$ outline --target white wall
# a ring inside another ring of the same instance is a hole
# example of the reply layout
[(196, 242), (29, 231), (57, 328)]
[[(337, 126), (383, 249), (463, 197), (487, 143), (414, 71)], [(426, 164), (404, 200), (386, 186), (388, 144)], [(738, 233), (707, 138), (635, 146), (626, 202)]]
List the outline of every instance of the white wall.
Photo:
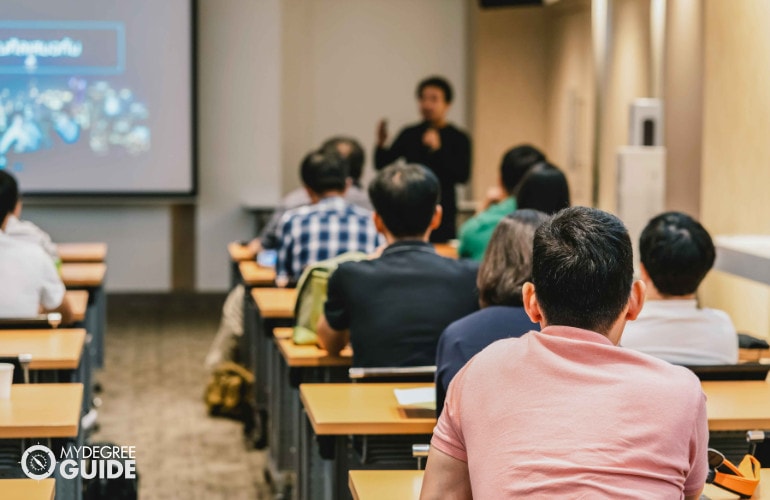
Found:
[(377, 120), (387, 117), (392, 140), (402, 126), (419, 120), (414, 94), (417, 83), (426, 76), (436, 74), (445, 76), (453, 85), (456, 97), (449, 116), (450, 120), (464, 128), (468, 123), (466, 74), (467, 44), (467, 0), (328, 0), (320, 1), (297, 0), (284, 2), (283, 35), (284, 51), (283, 88), (283, 184), (286, 191), (299, 185), (298, 166), (304, 154), (330, 136), (344, 133), (358, 138), (367, 150), (367, 177), (372, 175), (372, 156)]
[(253, 222), (241, 207), (245, 203), (272, 205), (280, 199), (280, 176), (281, 16), (280, 0), (201, 0), (199, 4), (198, 74), (199, 172), (199, 194), (197, 212), (196, 274), (198, 290), (224, 290), (228, 281), (228, 264), (225, 248), (226, 242), (251, 237)]

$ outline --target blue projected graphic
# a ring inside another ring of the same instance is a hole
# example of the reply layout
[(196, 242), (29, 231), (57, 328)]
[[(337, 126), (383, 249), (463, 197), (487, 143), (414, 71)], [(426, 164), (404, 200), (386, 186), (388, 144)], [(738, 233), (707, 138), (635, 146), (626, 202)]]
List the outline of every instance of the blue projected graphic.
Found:
[[(0, 168), (7, 168), (12, 161), (14, 170), (22, 171), (25, 166), (24, 156), (52, 148), (84, 146), (99, 157), (118, 149), (133, 156), (150, 151), (151, 137), (148, 106), (128, 86), (106, 78), (124, 74), (126, 63), (126, 44), (124, 23), (104, 22), (2, 21), (0, 25)], [(11, 161), (11, 154), (19, 156)]]

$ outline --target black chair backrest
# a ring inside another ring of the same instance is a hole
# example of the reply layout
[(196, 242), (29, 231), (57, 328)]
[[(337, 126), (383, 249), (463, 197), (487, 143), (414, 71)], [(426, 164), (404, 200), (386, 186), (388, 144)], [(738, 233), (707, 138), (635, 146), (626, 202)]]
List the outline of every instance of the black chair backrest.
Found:
[(42, 314), (32, 317), (4, 318), (0, 318), (0, 330), (17, 329), (53, 329), (58, 327), (61, 323), (61, 313), (49, 313), (47, 314)]
[(24, 383), (24, 376), (23, 369), (18, 356), (0, 356), (0, 363), (8, 363), (13, 365), (14, 369), (12, 383), (15, 384), (19, 384)]
[(696, 374), (701, 381), (729, 381), (752, 380), (765, 380), (770, 369), (770, 364), (752, 363), (743, 363), (731, 365), (715, 365), (693, 366), (685, 366)]

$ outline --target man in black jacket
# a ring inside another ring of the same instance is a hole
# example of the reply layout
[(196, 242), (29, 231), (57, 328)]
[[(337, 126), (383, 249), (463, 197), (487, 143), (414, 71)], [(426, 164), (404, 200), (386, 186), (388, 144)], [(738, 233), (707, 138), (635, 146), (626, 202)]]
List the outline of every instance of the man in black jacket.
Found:
[(421, 123), (404, 128), (389, 148), (384, 147), (388, 137), (386, 120), (381, 120), (378, 127), (377, 146), (375, 152), (375, 167), (379, 170), (402, 157), (406, 162), (421, 164), (433, 171), (441, 183), (441, 204), (443, 211), (442, 223), (431, 235), (431, 242), (443, 242), (456, 237), (456, 204), (455, 185), (467, 182), (471, 168), (471, 141), (467, 134), (448, 122), (446, 116), (453, 98), (452, 87), (443, 77), (430, 77), (420, 82), (417, 88), (417, 94), (419, 109), (423, 119)]

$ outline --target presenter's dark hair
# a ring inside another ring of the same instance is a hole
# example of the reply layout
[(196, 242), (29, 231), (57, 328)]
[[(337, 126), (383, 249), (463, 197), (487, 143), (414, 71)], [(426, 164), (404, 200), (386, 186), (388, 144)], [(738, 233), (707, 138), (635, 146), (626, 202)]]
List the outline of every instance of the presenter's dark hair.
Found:
[(418, 99), (422, 97), (423, 90), (427, 87), (435, 87), (440, 89), (443, 93), (446, 103), (451, 103), (453, 99), (453, 90), (449, 82), (445, 78), (438, 76), (431, 76), (421, 81), (418, 85), (416, 92), (416, 96)]
[(389, 166), (379, 172), (368, 188), (370, 199), (376, 212), (381, 218), (388, 230), (396, 237), (415, 237), (422, 236), (429, 227), (439, 201), (440, 185), (435, 174), (423, 166), (415, 164), (403, 164), (397, 163)]
[(503, 156), (500, 167), (502, 183), (507, 192), (512, 194), (529, 169), (536, 164), (546, 160), (545, 156), (540, 150), (530, 145), (521, 145), (508, 150)]
[(657, 290), (664, 295), (677, 296), (695, 293), (702, 280), (714, 264), (716, 253), (712, 239), (704, 227), (690, 216), (679, 212), (666, 212), (651, 219), (640, 236), (640, 259)]
[[(354, 138), (342, 136), (336, 136), (325, 141), (321, 148), (324, 151), (333, 151), (342, 156), (343, 160), (347, 162), (348, 176), (355, 181), (359, 181), (362, 174), (365, 161), (365, 153), (360, 143)], [(339, 146), (346, 146), (350, 149), (347, 155), (340, 153)]]
[(339, 154), (332, 151), (317, 151), (307, 154), (301, 163), (301, 177), (303, 184), (314, 192), (320, 195), (332, 191), (342, 191), (346, 188), (347, 176), (346, 165)]
[(622, 312), (629, 299), (633, 278), (633, 263), (632, 246), (627, 230), (617, 217), (597, 209), (582, 207), (564, 209), (538, 228), (534, 238), (532, 279), (540, 308), (548, 324), (577, 327), (606, 334)]
[(14, 176), (4, 170), (0, 170), (0, 225), (4, 221), (8, 214), (13, 213), (18, 202), (19, 196), (18, 184)]
[(548, 219), (547, 215), (534, 210), (517, 210), (503, 218), (498, 224), (493, 233), (478, 272), (477, 285), (479, 292), (479, 300), (481, 307), (486, 307), (498, 305), (519, 307), (523, 306), (521, 290), (524, 283), (531, 280), (533, 239), (536, 229)]
[(537, 210), (550, 215), (570, 206), (569, 186), (565, 175), (560, 169), (553, 165), (546, 163), (541, 163), (530, 168), (524, 176), (514, 193), (516, 197), (517, 207)]

